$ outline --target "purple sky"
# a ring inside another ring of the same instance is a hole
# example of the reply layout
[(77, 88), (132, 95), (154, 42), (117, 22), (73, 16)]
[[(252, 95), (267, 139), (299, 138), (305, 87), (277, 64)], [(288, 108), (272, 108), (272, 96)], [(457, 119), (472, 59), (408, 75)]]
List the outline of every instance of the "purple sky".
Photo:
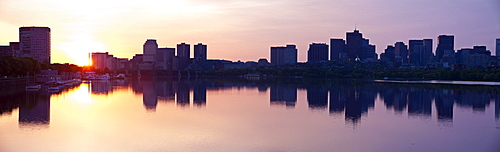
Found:
[(44, 1), (30, 0), (20, 0), (12, 1), (0, 0), (0, 44), (7, 44), (11, 41), (18, 41), (18, 27), (26, 25), (50, 26), (52, 30), (52, 62), (68, 62), (82, 65), (87, 61), (84, 57), (89, 52), (101, 52), (106, 51), (118, 57), (130, 58), (135, 54), (142, 53), (142, 44), (149, 38), (156, 38), (160, 47), (174, 47), (178, 43), (184, 42), (192, 44), (202, 42), (208, 45), (208, 57), (212, 58), (247, 61), (262, 58), (269, 58), (269, 46), (296, 44), (299, 50), (299, 61), (306, 61), (308, 45), (313, 42), (329, 42), (329, 37), (345, 38), (345, 32), (354, 30), (354, 24), (371, 43), (376, 45), (377, 53), (381, 53), (387, 45), (400, 41), (407, 43), (409, 39), (433, 38), (436, 45), (437, 36), (441, 34), (455, 34), (455, 49), (477, 45), (485, 45), (494, 53), (495, 38), (500, 38), (500, 0), (379, 0), (331, 0), (327, 1), (313, 0), (306, 1), (284, 0), (273, 1), (263, 0), (246, 1), (240, 0), (214, 0), (207, 2), (199, 0), (171, 1), (148, 0), (136, 1), (102, 0), (77, 1), (49, 0)]

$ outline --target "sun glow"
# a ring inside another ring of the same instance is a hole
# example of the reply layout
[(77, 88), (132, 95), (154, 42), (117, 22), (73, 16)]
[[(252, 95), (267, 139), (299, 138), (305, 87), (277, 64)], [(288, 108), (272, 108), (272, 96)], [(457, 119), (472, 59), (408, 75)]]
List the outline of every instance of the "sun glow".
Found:
[(72, 63), (80, 66), (91, 65), (91, 62), (89, 57), (89, 53), (94, 52), (105, 52), (105, 45), (101, 42), (95, 40), (92, 36), (92, 35), (85, 33), (76, 33), (78, 34), (73, 34), (68, 36), (68, 41), (66, 42), (62, 42), (59, 49), (63, 51), (73, 62)]
[(68, 92), (69, 99), (76, 102), (80, 104), (88, 104), (92, 103), (92, 98), (90, 94), (92, 94), (88, 91), (89, 89), (89, 88), (88, 84), (82, 84), (76, 89), (72, 91), (74, 92)]

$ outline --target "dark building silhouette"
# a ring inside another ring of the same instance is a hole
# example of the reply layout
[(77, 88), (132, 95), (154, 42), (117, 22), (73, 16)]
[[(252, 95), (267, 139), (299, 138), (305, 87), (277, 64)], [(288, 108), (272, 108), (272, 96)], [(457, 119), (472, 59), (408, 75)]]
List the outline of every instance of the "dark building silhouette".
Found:
[(500, 57), (500, 38), (497, 38), (496, 40), (495, 47), (496, 51), (494, 52), (497, 54), (494, 54), (498, 57)]
[(180, 43), (182, 44), (177, 44), (177, 52), (176, 56), (177, 62), (177, 68), (178, 70), (182, 70), (186, 68), (188, 66), (188, 62), (190, 58), (190, 45), (185, 43)]
[(404, 65), (408, 64), (408, 52), (407, 45), (404, 44), (404, 42), (396, 42), (394, 46), (395, 46), (395, 53), (396, 59), (395, 59), (396, 61), (394, 62), (401, 62), (403, 66)]
[(359, 57), (363, 50), (363, 40), (362, 33), (361, 33), (357, 30), (352, 31), (354, 32), (347, 32), (346, 35), (346, 52), (349, 59), (350, 60), (354, 60)]
[(454, 36), (452, 35), (439, 35), (438, 38), (438, 42), (436, 50), (436, 55), (438, 60), (440, 60), (442, 59), (444, 55), (448, 54), (449, 55), (450, 53), (454, 53)]
[(328, 45), (325, 43), (313, 43), (309, 45), (308, 56), (308, 62), (314, 62), (327, 61), (328, 59)]
[(194, 57), (195, 61), (206, 61), (207, 59), (207, 45), (201, 44), (203, 43), (199, 43), (196, 45), (194, 45)]
[(376, 49), (375, 45), (373, 45), (369, 44), (369, 39), (367, 39), (363, 38), (362, 49), (363, 49), (361, 53), (361, 54), (358, 55), (361, 61), (366, 61), (368, 59), (372, 59), (370, 60), (375, 61), (377, 58)]
[(420, 66), (424, 65), (423, 60), (424, 45), (422, 44), (424, 43), (423, 40), (409, 40), (409, 49), (408, 47), (409, 55), (409, 61), (410, 65), (413, 65)]
[(157, 52), (156, 53), (156, 69), (161, 70), (173, 70), (174, 61), (175, 55), (175, 48), (158, 48)]
[(297, 62), (297, 50), (295, 45), (287, 45), (285, 46), (272, 47), (270, 48), (271, 58), (271, 64), (276, 65), (292, 64), (296, 64)]
[(433, 39), (423, 39), (423, 46), (422, 61), (422, 65), (426, 65), (430, 62), (431, 62), (434, 57), (433, 50)]
[(345, 40), (341, 39), (332, 39), (334, 38), (330, 39), (330, 60), (336, 60), (341, 59), (340, 57), (340, 53), (345, 53), (346, 51), (346, 47)]
[(388, 45), (386, 49), (385, 48), (384, 53), (381, 54), (380, 58), (382, 62), (389, 63), (394, 63), (395, 61), (395, 50), (394, 46), (390, 45)]

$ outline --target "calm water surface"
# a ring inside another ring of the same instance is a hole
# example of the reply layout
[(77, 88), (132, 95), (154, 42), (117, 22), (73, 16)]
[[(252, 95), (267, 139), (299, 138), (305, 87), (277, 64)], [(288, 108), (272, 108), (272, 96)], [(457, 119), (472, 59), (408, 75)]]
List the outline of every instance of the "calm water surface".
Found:
[(181, 80), (169, 78), (157, 78), (153, 80), (94, 81), (53, 93), (43, 90), (32, 92), (13, 89), (0, 91), (0, 152), (59, 151), (69, 152), (74, 151), (381, 151), (441, 151), (490, 152), (500, 151), (500, 125), (499, 118), (500, 96), (500, 87), (432, 84), (405, 84), (372, 82), (356, 80), (253, 80), (243, 80), (201, 79)]

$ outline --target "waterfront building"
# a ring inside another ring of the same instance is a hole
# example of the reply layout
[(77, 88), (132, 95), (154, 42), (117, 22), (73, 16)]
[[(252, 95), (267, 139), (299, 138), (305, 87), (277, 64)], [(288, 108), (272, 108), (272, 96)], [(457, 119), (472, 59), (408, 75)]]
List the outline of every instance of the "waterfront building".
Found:
[(408, 47), (409, 55), (409, 64), (412, 65), (419, 66), (423, 66), (423, 55), (424, 49), (423, 40), (409, 40), (409, 49)]
[(20, 27), (19, 30), (19, 52), (21, 53), (20, 57), (31, 57), (39, 61), (40, 62), (49, 62), (50, 64), (51, 54), (51, 31), (49, 27), (38, 27), (32, 26), (30, 27)]
[(155, 58), (158, 47), (157, 41), (154, 39), (147, 39), (143, 46), (143, 53), (144, 55), (143, 62), (155, 62), (156, 60)]
[(176, 58), (177, 62), (177, 70), (183, 70), (187, 67), (189, 59), (190, 59), (190, 44), (182, 43), (181, 44), (177, 44), (177, 49), (176, 47), (177, 54)]
[(346, 35), (346, 52), (349, 59), (349, 60), (353, 60), (359, 57), (361, 53), (363, 50), (363, 42), (362, 33), (359, 32), (359, 30), (355, 30), (352, 32), (347, 32)]
[(156, 69), (161, 70), (173, 70), (173, 64), (175, 56), (175, 48), (171, 48), (165, 47), (167, 48), (159, 48), (157, 51), (156, 65)]
[[(314, 62), (327, 61), (328, 59), (328, 45), (325, 43), (313, 43), (309, 45), (308, 56), (308, 62)], [(273, 62), (272, 60), (271, 63)]]
[(395, 56), (399, 56), (401, 60), (397, 60), (394, 62), (400, 62), (404, 65), (408, 63), (408, 52), (407, 45), (404, 44), (404, 42), (396, 42), (395, 45)]
[(433, 50), (433, 39), (423, 39), (423, 44), (422, 61), (422, 65), (426, 65), (430, 62), (431, 62), (434, 57)]
[(331, 40), (330, 38), (330, 60), (336, 60), (340, 59), (340, 54), (346, 52), (346, 47), (345, 40), (341, 39), (336, 39), (332, 38)]
[(450, 54), (450, 53), (454, 53), (454, 36), (452, 35), (439, 35), (438, 38), (438, 45), (436, 49), (436, 55), (438, 60), (441, 60), (445, 54), (451, 55)]
[(199, 43), (196, 45), (194, 45), (194, 57), (195, 61), (206, 61), (207, 59), (207, 45), (201, 44), (203, 43)]
[(495, 53), (497, 54), (495, 54), (498, 58), (500, 55), (500, 38), (497, 38), (496, 41), (496, 45), (495, 46), (496, 52)]
[(297, 62), (297, 52), (296, 45), (287, 45), (285, 46), (272, 47), (270, 48), (271, 56), (271, 64), (276, 65), (292, 64), (296, 64)]

